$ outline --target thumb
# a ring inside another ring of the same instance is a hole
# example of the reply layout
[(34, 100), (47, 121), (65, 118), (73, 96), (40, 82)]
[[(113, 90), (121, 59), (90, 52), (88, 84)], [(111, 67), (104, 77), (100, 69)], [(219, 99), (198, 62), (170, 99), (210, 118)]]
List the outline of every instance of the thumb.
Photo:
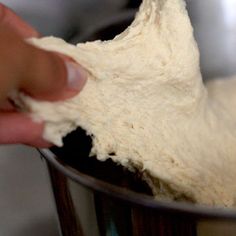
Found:
[(81, 91), (84, 86), (86, 82), (87, 76), (86, 71), (79, 65), (66, 57), (52, 52), (48, 52), (34, 47), (27, 44), (28, 50), (26, 57), (33, 58), (22, 71), (19, 89), (31, 96), (37, 99), (50, 101), (67, 99), (75, 95)]
[(0, 79), (1, 85), (0, 92), (0, 102), (12, 90), (18, 89), (37, 99), (53, 101), (65, 99), (76, 95), (83, 87), (86, 81), (86, 73), (81, 66), (64, 56), (61, 56), (55, 53), (42, 50), (31, 45), (25, 42), (15, 31), (8, 27), (0, 26), (0, 33), (1, 36), (0, 41)]

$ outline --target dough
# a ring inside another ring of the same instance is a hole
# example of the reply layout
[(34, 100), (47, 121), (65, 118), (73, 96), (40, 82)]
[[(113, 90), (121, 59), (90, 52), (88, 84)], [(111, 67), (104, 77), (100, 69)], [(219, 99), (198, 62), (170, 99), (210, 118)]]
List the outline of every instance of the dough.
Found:
[(132, 170), (138, 169), (151, 187), (156, 198), (175, 199), (186, 199), (202, 204), (225, 206), (236, 206), (236, 198), (236, 79), (216, 80), (205, 86), (202, 81), (199, 65), (199, 51), (193, 36), (193, 30), (183, 0), (143, 0), (141, 7), (130, 27), (111, 41), (98, 41), (75, 45), (70, 45), (60, 39), (51, 37), (40, 39), (32, 39), (31, 43), (44, 49), (63, 53), (73, 58), (89, 71), (89, 79), (84, 89), (78, 96), (66, 101), (53, 103), (36, 101), (28, 97), (20, 95), (25, 105), (34, 118), (44, 120), (46, 124), (44, 138), (62, 147), (62, 137), (79, 126), (92, 135), (93, 143), (92, 154), (96, 154), (97, 158), (102, 161), (111, 158), (116, 162)]

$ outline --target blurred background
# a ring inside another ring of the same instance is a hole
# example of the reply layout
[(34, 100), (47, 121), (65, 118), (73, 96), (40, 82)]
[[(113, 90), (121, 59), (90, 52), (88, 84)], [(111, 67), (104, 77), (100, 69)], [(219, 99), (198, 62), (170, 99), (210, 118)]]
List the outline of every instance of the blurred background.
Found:
[[(118, 11), (128, 6), (132, 7), (135, 5), (139, 5), (139, 0), (93, 0), (72, 0), (68, 1), (64, 0), (43, 0), (39, 1), (33, 0), (23, 0), (19, 1), (15, 0), (3, 0), (1, 2), (15, 10), (23, 19), (30, 23), (44, 35), (52, 35), (62, 37), (68, 39), (74, 34), (83, 33), (87, 28), (96, 24), (100, 21), (108, 18), (114, 15)], [(135, 4), (128, 4), (128, 2), (135, 2)]]
[[(51, 193), (47, 173), (38, 153), (35, 149), (18, 145), (0, 147), (0, 235), (7, 236), (26, 236), (30, 235), (39, 236), (55, 236), (59, 235), (56, 221), (54, 204)], [(111, 22), (121, 12), (125, 12), (137, 7), (141, 1), (139, 0), (68, 0), (1, 0), (0, 2), (10, 7), (19, 15), (37, 29), (43, 35), (51, 35), (61, 37), (68, 41), (81, 37), (105, 22)], [(195, 35), (199, 45), (201, 53), (201, 66), (205, 80), (214, 77), (231, 75), (236, 73), (236, 58), (235, 54), (236, 50), (236, 0), (186, 0), (191, 18), (195, 31)], [(208, 235), (206, 232), (201, 235)]]

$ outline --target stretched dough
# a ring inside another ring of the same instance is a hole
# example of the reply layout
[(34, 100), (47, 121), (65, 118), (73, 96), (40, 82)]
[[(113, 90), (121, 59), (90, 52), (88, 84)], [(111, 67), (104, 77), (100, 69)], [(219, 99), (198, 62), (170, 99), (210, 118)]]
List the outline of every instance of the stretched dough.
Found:
[(116, 162), (130, 169), (138, 169), (151, 187), (155, 196), (159, 198), (179, 199), (186, 198), (198, 203), (211, 205), (228, 206), (236, 206), (236, 79), (232, 78), (227, 80), (215, 80), (205, 86), (202, 81), (199, 65), (199, 52), (193, 36), (193, 30), (183, 0), (144, 0), (133, 23), (121, 34), (110, 41), (97, 41), (80, 44), (76, 46), (68, 44), (61, 39), (50, 37), (39, 39), (32, 39), (31, 43), (41, 48), (66, 54), (75, 60), (88, 70), (89, 74), (88, 82), (83, 90), (78, 96), (66, 101), (53, 103), (36, 101), (31, 98), (22, 95), (22, 99), (34, 118), (44, 120), (46, 124), (44, 138), (62, 147), (62, 137), (79, 126), (85, 129), (88, 134), (92, 134), (93, 142), (92, 152), (100, 160), (111, 158)]

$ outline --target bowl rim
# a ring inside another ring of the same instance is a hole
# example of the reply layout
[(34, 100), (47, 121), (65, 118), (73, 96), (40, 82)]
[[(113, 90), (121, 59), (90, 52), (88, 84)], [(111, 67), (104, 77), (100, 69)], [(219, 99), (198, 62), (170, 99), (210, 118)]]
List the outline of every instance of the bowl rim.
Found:
[(52, 166), (67, 177), (77, 183), (89, 189), (106, 195), (129, 204), (154, 210), (164, 213), (169, 214), (181, 214), (190, 217), (221, 220), (236, 220), (236, 209), (231, 208), (215, 207), (194, 204), (181, 202), (169, 201), (161, 200), (157, 200), (150, 196), (140, 193), (135, 192), (135, 191), (120, 187), (96, 178), (90, 175), (83, 173), (69, 165), (56, 156), (53, 152), (48, 149), (38, 149), (41, 155), (46, 161), (46, 162)]

